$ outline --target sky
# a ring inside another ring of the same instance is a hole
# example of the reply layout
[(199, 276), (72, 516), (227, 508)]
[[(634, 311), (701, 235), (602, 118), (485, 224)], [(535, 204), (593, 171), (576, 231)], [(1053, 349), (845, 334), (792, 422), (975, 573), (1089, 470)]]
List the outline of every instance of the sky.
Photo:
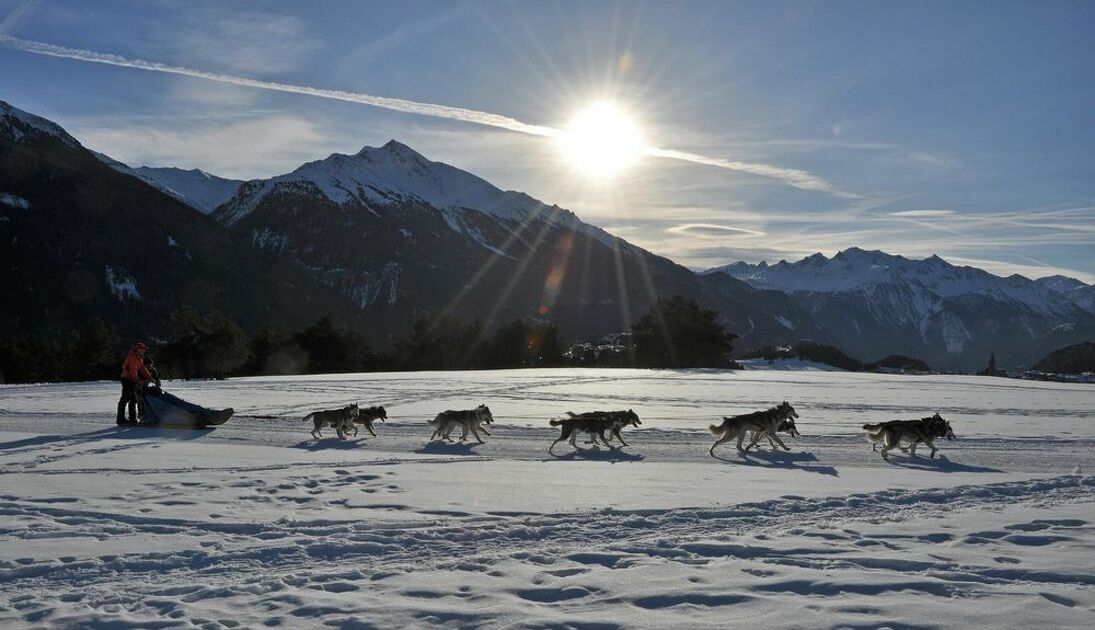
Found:
[[(349, 153), (396, 138), (433, 160), (447, 162), (510, 189), (571, 209), (584, 220), (685, 265), (699, 270), (740, 260), (777, 262), (856, 246), (919, 258), (937, 254), (952, 262), (1034, 277), (1060, 273), (1095, 283), (1095, 36), (1095, 2), (595, 2), (266, 2), (0, 0), (0, 100), (56, 121), (86, 145), (132, 165), (178, 166), (241, 179), (274, 176), (334, 152)], [(592, 103), (613, 102), (633, 117), (649, 152), (612, 177), (593, 177), (574, 166), (552, 135)], [(22, 41), (184, 68), (190, 76), (32, 53)], [(242, 84), (249, 80), (308, 90), (302, 93)], [(330, 98), (331, 91), (356, 94), (350, 101)]]

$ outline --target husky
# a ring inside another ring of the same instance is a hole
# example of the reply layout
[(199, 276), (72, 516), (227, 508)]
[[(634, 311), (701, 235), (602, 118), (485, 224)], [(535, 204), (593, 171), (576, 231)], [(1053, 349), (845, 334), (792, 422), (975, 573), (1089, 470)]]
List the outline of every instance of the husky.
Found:
[(382, 406), (372, 406), (374, 407), (361, 408), (352, 423), (353, 434), (356, 438), (358, 431), (357, 425), (360, 424), (375, 438), (377, 435), (374, 430), (373, 425), (375, 420), (385, 421), (387, 417), (385, 408)]
[[(782, 421), (775, 431), (778, 433), (785, 433), (792, 437), (800, 437), (801, 434), (797, 431), (797, 428), (793, 420), (788, 419), (783, 421)], [(770, 445), (773, 450), (778, 447), (774, 439), (769, 434), (764, 433), (762, 437), (766, 437)], [(756, 438), (755, 433), (752, 437)]]
[[(553, 419), (548, 422), (552, 426), (561, 426), (561, 433), (559, 438), (555, 440), (549, 448), (549, 453), (552, 453), (554, 446), (558, 443), (569, 438), (572, 446), (577, 447), (576, 440), (578, 432), (584, 432), (590, 435), (593, 444), (597, 444), (597, 436), (606, 446), (611, 447), (610, 441), (614, 436), (624, 446), (630, 446), (622, 437), (621, 432), (622, 428), (629, 425), (637, 427), (642, 424), (638, 416), (632, 409), (625, 411), (615, 411), (609, 412), (597, 411), (578, 414), (567, 412), (568, 418)], [(606, 436), (606, 432), (610, 432), (611, 436)]]
[(934, 439), (944, 437), (950, 441), (956, 438), (950, 423), (936, 413), (932, 416), (923, 418), (919, 420), (902, 420), (868, 424), (863, 424), (863, 430), (867, 432), (867, 439), (873, 446), (882, 443), (881, 455), (884, 460), (888, 460), (888, 451), (900, 446), (902, 442), (909, 442), (908, 451), (912, 457), (916, 457), (916, 448), (921, 443), (927, 444), (931, 450), (930, 457), (934, 459), (937, 449), (933, 443)]
[[(798, 433), (793, 420), (799, 417), (792, 405), (786, 401), (767, 410), (729, 417), (723, 417), (723, 423), (709, 426), (710, 432), (718, 438), (708, 452), (713, 456), (714, 448), (737, 437), (737, 447), (739, 451), (747, 451), (758, 443), (762, 437), (767, 437), (785, 450), (791, 450), (782, 441), (776, 433), (782, 429), (794, 436)], [(753, 436), (748, 446), (741, 447), (747, 432), (753, 432)]]
[(484, 443), (479, 434), (479, 430), (488, 436), (491, 435), (482, 424), (493, 424), (493, 417), (489, 408), (482, 404), (472, 410), (447, 410), (438, 414), (429, 424), (435, 426), (435, 430), (430, 439), (431, 441), (438, 437), (451, 442), (450, 433), (459, 425), (462, 430), (461, 442), (467, 438), (469, 431), (474, 435), (479, 443)]
[(339, 438), (344, 440), (349, 429), (354, 427), (354, 421), (359, 412), (359, 406), (355, 403), (339, 409), (316, 411), (308, 414), (301, 420), (305, 422), (312, 418), (314, 422), (314, 428), (310, 434), (318, 440), (321, 436), (320, 429), (328, 425), (334, 428)]

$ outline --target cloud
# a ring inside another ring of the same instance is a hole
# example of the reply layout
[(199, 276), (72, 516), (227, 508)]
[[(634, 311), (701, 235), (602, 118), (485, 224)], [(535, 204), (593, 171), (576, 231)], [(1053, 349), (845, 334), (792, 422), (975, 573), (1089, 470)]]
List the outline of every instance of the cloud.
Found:
[(940, 210), (914, 210), (895, 212), (890, 213), (890, 216), (910, 218), (926, 218), (952, 216), (955, 214), (952, 210)]
[[(0, 45), (35, 54), (190, 77), (247, 87), (345, 101), (407, 113), (494, 127), (536, 136), (555, 137), (562, 135), (562, 131), (553, 127), (526, 123), (505, 115), (470, 109), (403, 99), (248, 78), (137, 59), (23, 39), (0, 34)], [(846, 198), (860, 198), (860, 196), (842, 191), (823, 179), (805, 171), (764, 164), (744, 162), (711, 157), (689, 152), (655, 147), (645, 147), (645, 155), (688, 162), (762, 176), (780, 181), (795, 188), (823, 192)]]
[(257, 74), (281, 72), (297, 67), (307, 54), (320, 48), (319, 42), (306, 34), (305, 22), (295, 16), (279, 15), (266, 11), (261, 12), (232, 9), (218, 5), (206, 6), (192, 6), (176, 15), (170, 36), (158, 41), (157, 46), (164, 54), (185, 64), (223, 68), (230, 71)]
[(704, 238), (720, 238), (736, 236), (765, 236), (764, 232), (743, 228), (713, 224), (699, 223), (689, 223), (675, 226), (666, 229), (666, 232), (680, 235), (693, 236)]
[(264, 177), (293, 170), (304, 162), (330, 152), (341, 139), (327, 135), (310, 120), (289, 116), (280, 115), (254, 119), (234, 120), (210, 124), (206, 121), (183, 121), (182, 125), (169, 129), (153, 121), (138, 121), (134, 124), (104, 127), (99, 119), (74, 121), (69, 127), (84, 145), (131, 165), (172, 166), (183, 168), (199, 168), (223, 177), (246, 179)]
[(0, 20), (0, 35), (10, 32), (17, 28), (39, 3), (39, 0), (28, 0), (8, 14), (3, 20)]

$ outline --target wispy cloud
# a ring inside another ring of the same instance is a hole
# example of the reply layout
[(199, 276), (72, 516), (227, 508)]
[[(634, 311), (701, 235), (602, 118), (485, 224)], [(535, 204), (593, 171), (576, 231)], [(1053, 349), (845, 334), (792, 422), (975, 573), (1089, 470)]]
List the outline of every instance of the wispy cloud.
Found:
[(927, 218), (952, 216), (955, 214), (953, 210), (935, 209), (927, 209), (925, 210), (913, 210), (894, 212), (890, 213), (890, 216), (909, 218)]
[(666, 232), (674, 234), (699, 237), (704, 238), (721, 238), (737, 236), (763, 236), (766, 234), (760, 231), (737, 227), (714, 224), (700, 223), (688, 223), (667, 228)]
[(309, 119), (281, 115), (253, 119), (231, 120), (211, 124), (207, 121), (188, 121), (169, 129), (154, 121), (137, 121), (131, 124), (108, 126), (101, 119), (73, 121), (70, 127), (84, 145), (131, 165), (172, 166), (203, 169), (224, 177), (245, 179), (267, 177), (293, 170), (302, 163), (330, 151), (340, 139), (332, 137)]
[[(255, 79), (220, 73), (209, 72), (180, 66), (61, 46), (4, 35), (0, 35), (0, 45), (35, 54), (190, 77), (253, 88), (345, 101), (407, 113), (494, 127), (537, 136), (556, 137), (564, 132), (554, 127), (526, 123), (505, 115), (464, 108), (361, 93)], [(651, 156), (677, 160), (761, 176), (777, 180), (796, 188), (824, 192), (841, 197), (857, 198), (854, 194), (845, 192), (823, 179), (805, 171), (764, 164), (722, 159), (684, 151), (646, 146), (645, 153)]]

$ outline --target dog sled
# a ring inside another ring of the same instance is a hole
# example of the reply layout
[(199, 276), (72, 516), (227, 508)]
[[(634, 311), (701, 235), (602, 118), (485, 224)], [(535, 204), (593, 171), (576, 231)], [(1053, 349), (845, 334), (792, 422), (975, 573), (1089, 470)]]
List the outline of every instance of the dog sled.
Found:
[(200, 429), (225, 423), (235, 413), (232, 408), (217, 410), (209, 409), (182, 399), (161, 390), (150, 389), (141, 393), (143, 400), (144, 415), (140, 425), (161, 427)]

